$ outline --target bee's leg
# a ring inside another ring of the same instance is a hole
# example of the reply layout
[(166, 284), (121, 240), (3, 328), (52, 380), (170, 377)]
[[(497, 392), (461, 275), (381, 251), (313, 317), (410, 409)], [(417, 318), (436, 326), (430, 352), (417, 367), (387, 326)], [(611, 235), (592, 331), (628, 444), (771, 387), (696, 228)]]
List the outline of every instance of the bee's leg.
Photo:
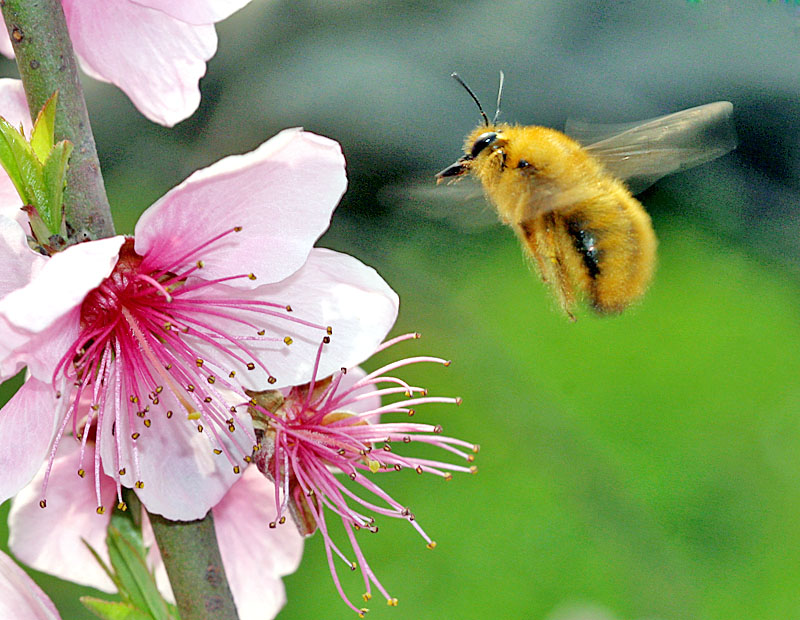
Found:
[(551, 212), (521, 223), (518, 228), (518, 233), (527, 252), (535, 258), (542, 279), (552, 287), (562, 308), (573, 322), (575, 317), (571, 310), (575, 303), (575, 296), (566, 261), (568, 257), (564, 255), (563, 247), (568, 235), (563, 221)]

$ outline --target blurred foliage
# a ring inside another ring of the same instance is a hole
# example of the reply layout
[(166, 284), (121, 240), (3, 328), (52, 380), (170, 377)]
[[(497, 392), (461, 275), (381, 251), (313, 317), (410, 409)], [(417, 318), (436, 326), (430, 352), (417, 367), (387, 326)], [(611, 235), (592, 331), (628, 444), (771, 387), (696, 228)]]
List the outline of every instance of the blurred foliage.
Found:
[[(450, 369), (409, 367), (407, 377), (437, 393), (463, 396), (461, 408), (431, 406), (418, 411), (418, 420), (443, 423), (446, 433), (483, 444), (476, 477), (458, 476), (449, 483), (404, 472), (381, 479), (399, 501), (408, 503), (439, 548), (430, 552), (408, 524), (380, 522), (380, 534), (360, 536), (374, 569), (401, 607), (391, 610), (374, 597), (369, 618), (606, 620), (758, 618), (764, 620), (800, 617), (797, 513), (800, 508), (800, 286), (797, 259), (800, 241), (800, 7), (790, 2), (708, 0), (704, 2), (503, 1), (255, 2), (219, 27), (220, 48), (203, 83), (204, 100), (197, 114), (172, 131), (149, 124), (114, 88), (86, 81), (90, 110), (119, 230), (130, 233), (141, 210), (195, 169), (231, 153), (249, 150), (284, 126), (302, 125), (343, 142), (351, 186), (322, 244), (351, 253), (377, 268), (402, 296), (401, 316), (396, 331), (422, 331), (424, 339), (401, 346), (408, 355), (426, 352), (454, 359)], [(585, 312), (570, 324), (526, 265), (509, 230), (490, 228), (468, 234), (445, 219), (425, 219), (403, 201), (403, 181), (427, 181), (458, 154), (463, 137), (479, 119), (472, 103), (447, 75), (457, 69), (491, 108), (499, 68), (507, 73), (503, 119), (561, 127), (567, 115), (611, 122), (641, 119), (719, 99), (733, 100), (741, 144), (734, 155), (662, 181), (641, 198), (653, 215), (660, 242), (659, 272), (644, 302), (619, 317), (599, 319)], [(286, 579), (288, 602), (281, 620), (349, 617), (330, 581), (320, 539), (311, 538), (300, 571)], [(84, 590), (35, 574), (68, 619), (85, 618), (76, 597)], [(348, 571), (342, 574), (347, 592), (359, 598), (363, 586)], [(365, 364), (371, 369), (400, 351), (399, 347)], [(386, 185), (393, 185), (392, 200), (377, 199)]]

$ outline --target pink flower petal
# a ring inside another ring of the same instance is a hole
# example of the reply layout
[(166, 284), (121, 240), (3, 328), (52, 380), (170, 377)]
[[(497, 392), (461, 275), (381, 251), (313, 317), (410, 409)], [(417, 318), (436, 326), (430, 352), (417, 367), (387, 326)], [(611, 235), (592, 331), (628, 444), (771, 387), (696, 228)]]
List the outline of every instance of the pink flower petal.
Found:
[(11, 292), (0, 299), (0, 316), (14, 326), (34, 332), (41, 332), (70, 311), (81, 304), (87, 293), (98, 286), (111, 272), (117, 261), (119, 250), (124, 240), (123, 236), (118, 236), (71, 246), (49, 259), (32, 281), (25, 286)]
[[(43, 510), (39, 504), (46, 465), (42, 467), (36, 477), (14, 498), (9, 515), (9, 547), (19, 559), (35, 569), (84, 585), (94, 587), (107, 592), (115, 592), (116, 588), (84, 544), (83, 539), (109, 564), (109, 558), (105, 540), (116, 492), (113, 481), (103, 474), (100, 478), (102, 503), (107, 509), (103, 515), (98, 515), (93, 508), (97, 505), (94, 484), (94, 450), (88, 447), (83, 463), (80, 463), (80, 444), (72, 437), (64, 437), (60, 443), (58, 453), (52, 468), (48, 484), (47, 507)], [(81, 466), (85, 471), (85, 478), (78, 477), (77, 471)]]
[[(134, 421), (119, 419), (114, 427), (111, 420), (103, 421), (100, 442), (104, 470), (112, 477), (121, 468), (126, 469), (120, 480), (125, 486), (133, 488), (138, 480), (144, 481), (144, 486), (135, 491), (149, 511), (173, 520), (192, 520), (201, 518), (218, 502), (239, 477), (233, 470), (234, 465), (222, 454), (214, 454), (211, 435), (214, 425), (203, 420), (188, 420), (186, 410), (169, 389), (159, 394), (163, 407), (158, 411), (173, 410), (175, 415), (168, 419), (161, 413), (148, 418), (151, 426), (145, 428), (142, 418), (134, 417)], [(246, 435), (254, 433), (248, 419), (239, 419), (235, 433), (225, 432), (224, 443), (234, 455), (241, 454), (244, 446), (249, 451), (255, 441)], [(135, 453), (128, 441), (121, 442), (122, 455), (118, 464), (114, 450), (116, 444), (111, 430), (131, 438), (133, 433), (139, 432)], [(238, 460), (239, 470), (244, 470), (246, 464)], [(232, 448), (233, 440), (237, 442), (240, 448)], [(204, 431), (198, 433), (198, 425), (203, 425)]]
[(174, 18), (159, 10), (154, 10), (127, 0), (62, 0), (74, 47), (83, 68), (90, 76), (114, 84), (124, 91), (139, 110), (150, 119), (170, 127), (191, 115), (199, 105), (200, 97), (198, 82), (207, 69), (205, 63), (216, 52), (217, 38), (213, 25), (192, 25)]
[(303, 539), (291, 521), (272, 529), (265, 525), (275, 518), (274, 485), (263, 476), (255, 466), (246, 469), (242, 477), (213, 510), (214, 523), (221, 555), (226, 573), (241, 620), (261, 620), (274, 617), (285, 602), (285, 595), (281, 576), (294, 572), (299, 565), (303, 548)]
[(1, 27), (0, 32), (0, 52), (4, 55), (9, 58), (14, 58), (14, 54), (12, 45), (6, 29)]
[(162, 11), (182, 21), (192, 24), (212, 24), (223, 20), (249, 3), (252, 0), (131, 0), (136, 4)]
[[(325, 377), (340, 369), (353, 367), (369, 357), (376, 349), (393, 325), (399, 308), (399, 300), (396, 294), (376, 272), (351, 256), (325, 249), (314, 248), (305, 265), (296, 273), (282, 282), (261, 287), (253, 292), (261, 298), (275, 302), (290, 304), (294, 310), (291, 315), (333, 328), (330, 344), (324, 345), (317, 377)], [(312, 378), (314, 363), (324, 332), (320, 330), (292, 332), (292, 324), (283, 320), (267, 332), (292, 333), (293, 343), (288, 347), (283, 343), (253, 341), (251, 347), (267, 365), (277, 382), (273, 387), (303, 384)], [(237, 370), (237, 379), (248, 388), (258, 390), (267, 389), (266, 376), (258, 367), (253, 372), (242, 368)]]
[(0, 503), (14, 495), (33, 478), (47, 455), (55, 429), (55, 416), (56, 400), (52, 389), (49, 385), (31, 378), (24, 384), (0, 411), (0, 491)]
[(17, 620), (59, 620), (60, 616), (56, 608), (46, 595), (22, 569), (18, 566), (4, 553), (0, 552), (0, 618), (5, 618)]
[(36, 252), (29, 247), (25, 233), (16, 221), (0, 215), (0, 263), (3, 267), (0, 271), (0, 298), (4, 297), (13, 291), (26, 286), (44, 265), (47, 261), (46, 257)]
[(165, 268), (194, 247), (236, 226), (242, 226), (242, 232), (229, 235), (201, 253), (204, 264), (202, 275), (207, 280), (239, 274), (256, 273), (258, 280), (242, 279), (237, 286), (252, 287), (284, 279), (302, 266), (313, 244), (328, 227), (331, 215), (346, 187), (344, 160), (339, 145), (332, 140), (298, 129), (289, 129), (280, 133), (250, 153), (228, 157), (205, 169), (196, 172), (150, 207), (141, 217), (136, 225), (135, 248), (138, 254), (146, 257), (147, 265)]
[(52, 379), (57, 365), (62, 356), (74, 342), (80, 328), (80, 308), (75, 308), (60, 317), (49, 327), (39, 332), (32, 332), (15, 326), (0, 315), (0, 379), (4, 380), (16, 375), (25, 365), (33, 377), (49, 383)]

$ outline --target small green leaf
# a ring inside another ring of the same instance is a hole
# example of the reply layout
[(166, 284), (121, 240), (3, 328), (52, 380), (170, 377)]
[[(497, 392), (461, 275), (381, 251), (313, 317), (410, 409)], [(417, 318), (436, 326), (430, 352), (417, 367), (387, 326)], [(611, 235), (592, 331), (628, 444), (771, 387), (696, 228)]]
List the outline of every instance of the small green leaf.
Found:
[(55, 118), (58, 99), (58, 90), (53, 94), (44, 105), (38, 114), (34, 125), (30, 142), (33, 152), (40, 162), (44, 162), (47, 158), (54, 144)]
[(25, 151), (31, 150), (24, 138), (17, 129), (7, 122), (4, 118), (0, 117), (0, 163), (7, 172), (22, 200), (24, 204), (33, 204), (27, 194), (27, 189), (22, 177), (19, 159), (21, 152), (23, 157), (25, 157)]
[(62, 220), (63, 192), (65, 184), (69, 158), (73, 149), (72, 143), (68, 141), (62, 141), (54, 146), (44, 162), (43, 175), (44, 188), (48, 195), (48, 201), (52, 208), (46, 214), (42, 214), (43, 219), (53, 235), (60, 232)]
[(97, 616), (105, 620), (152, 620), (152, 616), (127, 603), (104, 601), (106, 600), (85, 596), (80, 598), (81, 603)]
[(157, 588), (154, 576), (146, 565), (146, 550), (142, 542), (141, 536), (129, 518), (116, 513), (108, 530), (107, 542), (111, 564), (119, 582), (119, 590), (123, 600), (140, 609), (145, 610), (156, 620), (166, 620), (171, 617), (166, 603)]

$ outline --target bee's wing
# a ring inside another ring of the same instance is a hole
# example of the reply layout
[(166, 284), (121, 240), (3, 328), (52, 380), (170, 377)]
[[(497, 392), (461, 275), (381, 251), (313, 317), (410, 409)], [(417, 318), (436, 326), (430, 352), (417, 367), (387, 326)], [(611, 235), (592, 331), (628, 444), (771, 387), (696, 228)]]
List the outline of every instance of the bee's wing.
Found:
[(432, 179), (426, 177), (396, 184), (387, 185), (381, 188), (378, 193), (379, 202), (407, 210), (411, 210), (427, 219), (440, 221), (462, 232), (471, 233), (477, 232), (499, 223), (498, 217), (487, 201), (479, 183), (470, 177), (462, 177), (455, 183), (437, 185)]
[(733, 107), (730, 102), (720, 101), (696, 107), (653, 119), (621, 125), (601, 125), (579, 120), (568, 120), (564, 132), (585, 145), (586, 150), (605, 166), (609, 172), (626, 181), (633, 194), (641, 192), (662, 177), (675, 172), (693, 167), (722, 156), (735, 148), (737, 140), (732, 118)]

